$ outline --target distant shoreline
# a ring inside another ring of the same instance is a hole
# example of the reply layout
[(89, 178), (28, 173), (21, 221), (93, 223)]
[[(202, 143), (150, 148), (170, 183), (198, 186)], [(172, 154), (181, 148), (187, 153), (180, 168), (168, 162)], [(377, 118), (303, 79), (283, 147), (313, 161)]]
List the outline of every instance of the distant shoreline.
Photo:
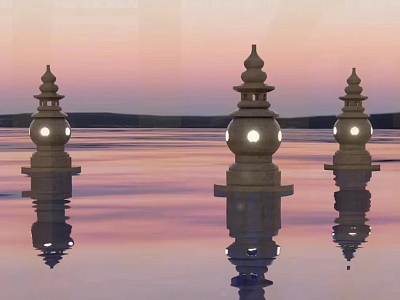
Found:
[[(165, 116), (124, 114), (112, 113), (67, 113), (69, 122), (72, 128), (226, 128), (231, 120), (231, 116)], [(331, 129), (336, 121), (336, 116), (317, 116), (305, 117), (283, 118), (276, 118), (282, 128), (325, 129)], [(370, 121), (374, 129), (400, 129), (400, 113), (386, 113), (382, 114), (371, 114)], [(21, 114), (0, 115), (0, 127), (5, 128), (28, 128), (32, 120), (31, 113), (23, 113)]]

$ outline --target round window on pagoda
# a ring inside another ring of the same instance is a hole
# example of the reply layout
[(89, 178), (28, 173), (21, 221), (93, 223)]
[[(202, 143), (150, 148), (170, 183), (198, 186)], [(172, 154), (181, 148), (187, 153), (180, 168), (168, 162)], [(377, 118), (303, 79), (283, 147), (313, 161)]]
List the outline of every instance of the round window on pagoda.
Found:
[(260, 136), (258, 132), (254, 130), (251, 130), (247, 135), (247, 137), (248, 141), (254, 143), (252, 142), (257, 142), (259, 140)]
[(358, 127), (352, 127), (350, 130), (351, 135), (356, 136), (354, 135), (358, 135), (360, 131)]
[(40, 132), (41, 136), (46, 137), (50, 135), (50, 132), (49, 128), (45, 127), (44, 127), (40, 129)]
[(282, 132), (283, 131), (279, 130), (278, 135), (278, 141), (281, 142), (282, 140)]

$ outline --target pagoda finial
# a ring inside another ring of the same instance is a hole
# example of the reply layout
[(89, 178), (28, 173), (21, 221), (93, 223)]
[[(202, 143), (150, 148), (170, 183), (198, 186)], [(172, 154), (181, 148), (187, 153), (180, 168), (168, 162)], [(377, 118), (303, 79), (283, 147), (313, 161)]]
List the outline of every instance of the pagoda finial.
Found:
[(367, 99), (368, 97), (361, 95), (363, 89), (359, 84), (361, 83), (361, 79), (357, 76), (356, 72), (356, 68), (352, 68), (352, 72), (350, 76), (347, 80), (348, 85), (345, 89), (346, 95), (338, 98), (345, 101), (347, 100), (356, 101), (362, 101)]
[(267, 77), (266, 73), (262, 71), (262, 69), (264, 65), (264, 61), (258, 56), (255, 43), (252, 46), (252, 51), (248, 58), (244, 61), (244, 65), (246, 69), (246, 71), (241, 74), (241, 78), (245, 84), (248, 83), (264, 83)]
[(42, 77), (41, 78), (41, 79), (43, 83), (39, 88), (42, 93), (56, 93), (58, 90), (58, 86), (55, 84), (56, 78), (51, 72), (50, 67), (50, 65), (46, 65), (46, 71)]
[(52, 73), (50, 69), (50, 65), (46, 65), (46, 71), (41, 77), (41, 81), (44, 82), (40, 85), (39, 89), (41, 93), (42, 94), (36, 95), (34, 95), (34, 98), (41, 100), (50, 101), (55, 100), (59, 100), (64, 98), (64, 96), (57, 93), (58, 89), (59, 89), (57, 85), (55, 84), (56, 78)]

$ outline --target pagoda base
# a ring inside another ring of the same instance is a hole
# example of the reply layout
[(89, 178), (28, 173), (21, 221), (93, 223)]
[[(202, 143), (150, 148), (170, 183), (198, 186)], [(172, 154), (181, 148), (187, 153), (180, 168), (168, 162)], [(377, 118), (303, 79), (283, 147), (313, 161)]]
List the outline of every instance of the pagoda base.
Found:
[(79, 166), (72, 166), (68, 167), (52, 167), (54, 168), (48, 167), (41, 168), (39, 167), (22, 167), (21, 169), (21, 173), (29, 176), (37, 174), (63, 172), (70, 172), (72, 176), (73, 175), (77, 175), (77, 174), (81, 173), (81, 167)]
[(252, 193), (261, 192), (275, 192), (280, 193), (281, 197), (293, 195), (294, 191), (294, 184), (286, 185), (263, 186), (249, 186), (227, 185), (219, 185), (215, 184), (214, 187), (214, 196), (217, 197), (227, 197), (228, 192), (254, 192)]

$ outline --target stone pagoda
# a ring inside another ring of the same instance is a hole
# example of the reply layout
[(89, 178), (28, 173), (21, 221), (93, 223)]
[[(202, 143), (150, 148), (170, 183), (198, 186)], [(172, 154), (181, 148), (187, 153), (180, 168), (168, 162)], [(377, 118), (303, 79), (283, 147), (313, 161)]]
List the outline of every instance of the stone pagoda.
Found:
[(369, 121), (370, 115), (364, 112), (366, 110), (362, 105), (362, 101), (366, 100), (368, 97), (362, 95), (361, 79), (357, 75), (354, 67), (351, 75), (347, 80), (348, 85), (345, 89), (346, 95), (338, 98), (344, 101), (344, 106), (341, 113), (337, 116), (338, 119), (335, 124), (333, 130), (334, 139), (339, 143), (340, 147), (333, 157), (333, 165), (324, 165), (324, 170), (347, 169), (353, 168), (360, 169), (364, 168), (373, 171), (380, 170), (380, 165), (371, 165), (371, 155), (366, 149), (366, 144), (371, 138), (373, 131), (372, 125)]
[(281, 173), (277, 165), (272, 162), (272, 155), (277, 151), (280, 146), (282, 138), (281, 128), (275, 119), (279, 114), (269, 109), (271, 105), (267, 99), (267, 93), (274, 90), (275, 88), (264, 83), (267, 77), (266, 73), (262, 71), (265, 62), (258, 55), (256, 49), (256, 45), (252, 45), (252, 50), (250, 56), (243, 62), (246, 69), (241, 76), (244, 83), (239, 86), (235, 86), (233, 89), (241, 94), (241, 100), (237, 105), (239, 109), (231, 114), (233, 119), (228, 126), (226, 133), (226, 141), (229, 148), (235, 155), (235, 162), (229, 168), (226, 175), (226, 186), (215, 185), (214, 191), (215, 195), (222, 195), (226, 189), (242, 191), (258, 189), (260, 191), (280, 191), (287, 194), (293, 194), (293, 185), (281, 186)]
[(41, 93), (33, 97), (39, 100), (38, 111), (32, 115), (33, 119), (29, 129), (29, 134), (31, 139), (37, 146), (37, 151), (31, 156), (31, 167), (22, 167), (22, 173), (29, 175), (36, 172), (61, 171), (69, 171), (76, 174), (81, 172), (81, 166), (71, 166), (71, 158), (65, 150), (65, 144), (69, 141), (71, 134), (71, 128), (66, 119), (68, 114), (63, 113), (58, 101), (65, 97), (57, 93), (59, 87), (55, 84), (56, 78), (50, 71), (50, 65), (47, 65), (46, 72), (41, 78), (43, 83), (39, 88)]

